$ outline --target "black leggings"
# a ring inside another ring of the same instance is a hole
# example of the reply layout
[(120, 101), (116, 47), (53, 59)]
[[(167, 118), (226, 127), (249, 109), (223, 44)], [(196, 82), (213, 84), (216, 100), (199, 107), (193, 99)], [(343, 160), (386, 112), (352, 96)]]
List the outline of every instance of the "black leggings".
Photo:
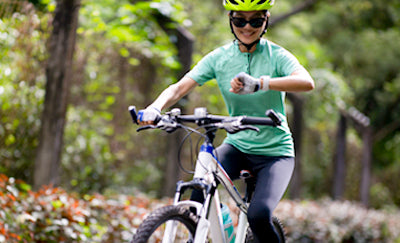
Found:
[(232, 180), (238, 179), (241, 170), (249, 170), (256, 178), (256, 184), (254, 193), (248, 211), (248, 218), (249, 224), (257, 241), (261, 243), (270, 242), (279, 242), (277, 234), (272, 225), (272, 213), (286, 191), (288, 185), (294, 169), (294, 157), (273, 157), (247, 154), (240, 151), (233, 146), (228, 144), (223, 144), (216, 149), (217, 157)]

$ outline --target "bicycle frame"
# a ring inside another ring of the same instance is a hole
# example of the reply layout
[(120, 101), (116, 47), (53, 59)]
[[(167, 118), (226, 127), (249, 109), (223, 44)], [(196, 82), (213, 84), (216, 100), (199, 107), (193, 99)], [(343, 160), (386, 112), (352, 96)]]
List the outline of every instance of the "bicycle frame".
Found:
[[(172, 132), (179, 128), (183, 128), (187, 131), (197, 133), (206, 138), (200, 149), (197, 159), (194, 178), (188, 182), (179, 181), (176, 187), (176, 191), (173, 205), (181, 207), (173, 207), (173, 209), (183, 209), (182, 213), (189, 214), (190, 217), (194, 216), (189, 212), (196, 208), (196, 213), (197, 219), (190, 219), (191, 224), (197, 224), (196, 229), (190, 228), (189, 232), (195, 232), (195, 235), (189, 235), (189, 242), (204, 243), (209, 235), (212, 242), (225, 243), (229, 243), (225, 236), (225, 231), (222, 218), (221, 207), (219, 195), (217, 188), (219, 184), (222, 184), (232, 199), (236, 202), (236, 206), (240, 209), (239, 222), (236, 231), (236, 236), (235, 243), (244, 243), (248, 229), (247, 212), (250, 199), (254, 190), (254, 184), (248, 180), (251, 177), (245, 174), (241, 175), (247, 183), (246, 193), (243, 199), (231, 180), (216, 157), (214, 148), (212, 144), (215, 137), (215, 132), (219, 129), (224, 129), (229, 133), (233, 133), (245, 130), (253, 130), (258, 132), (259, 129), (252, 125), (275, 126), (280, 126), (282, 122), (278, 115), (271, 109), (267, 110), (264, 117), (254, 117), (242, 116), (232, 117), (209, 115), (205, 108), (196, 108), (193, 115), (180, 115), (180, 109), (174, 109), (164, 115), (160, 115), (153, 121), (157, 124), (142, 126), (136, 130), (139, 131), (150, 129), (161, 129), (168, 132)], [(177, 221), (172, 218), (158, 220), (162, 221), (167, 221), (164, 233), (163, 243), (171, 242), (175, 237), (177, 230)], [(187, 188), (201, 190), (204, 196), (203, 203), (190, 200), (181, 200), (181, 196)], [(146, 226), (158, 227), (160, 225), (152, 225), (157, 221), (147, 221), (143, 225), (144, 229), (139, 228), (146, 236), (153, 233)], [(207, 130), (204, 134), (190, 127), (183, 125), (184, 122), (196, 123), (198, 127)], [(130, 106), (129, 109), (133, 122), (139, 124), (135, 106)], [(277, 223), (280, 233), (280, 238), (284, 240), (284, 233), (278, 219)], [(180, 220), (188, 228), (187, 222), (178, 215), (176, 220)], [(141, 237), (138, 232), (133, 239)]]
[[(214, 148), (210, 142), (205, 141), (201, 146), (197, 161), (193, 180), (189, 182), (178, 182), (176, 192), (174, 199), (174, 205), (184, 205), (188, 207), (194, 207), (199, 217), (199, 222), (196, 230), (196, 234), (194, 239), (194, 243), (204, 243), (209, 232), (212, 242), (230, 243), (226, 239), (221, 211), (219, 194), (217, 188), (219, 181), (234, 200), (241, 211), (239, 215), (239, 223), (237, 229), (235, 243), (244, 243), (248, 225), (247, 218), (247, 211), (248, 207), (246, 202), (242, 198), (240, 194), (218, 160), (215, 154)], [(203, 204), (189, 200), (180, 201), (181, 195), (186, 188), (201, 188), (205, 193), (205, 199)], [(174, 236), (176, 228), (173, 222), (168, 222), (163, 242), (168, 242), (169, 237)]]

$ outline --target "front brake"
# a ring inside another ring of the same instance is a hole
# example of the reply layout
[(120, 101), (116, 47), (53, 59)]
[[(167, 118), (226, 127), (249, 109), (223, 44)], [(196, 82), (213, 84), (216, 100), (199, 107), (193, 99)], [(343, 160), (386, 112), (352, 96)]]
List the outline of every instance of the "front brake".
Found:
[(149, 129), (154, 129), (158, 127), (154, 125), (147, 125), (139, 127), (136, 131), (138, 132)]
[(250, 125), (241, 125), (239, 128), (242, 130), (252, 130), (258, 132), (260, 131), (260, 129), (254, 126)]
[(222, 127), (229, 133), (232, 134), (234, 134), (241, 131), (246, 130), (252, 130), (258, 132), (259, 132), (259, 128), (256, 127), (251, 125), (233, 125), (233, 124), (228, 126), (226, 125)]

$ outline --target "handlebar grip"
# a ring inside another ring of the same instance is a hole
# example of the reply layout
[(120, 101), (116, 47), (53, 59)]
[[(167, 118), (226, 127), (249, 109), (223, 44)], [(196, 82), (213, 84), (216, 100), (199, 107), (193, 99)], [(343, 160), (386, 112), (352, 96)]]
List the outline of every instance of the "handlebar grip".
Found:
[(280, 126), (282, 122), (282, 121), (279, 117), (275, 112), (274, 110), (270, 109), (268, 110), (267, 110), (265, 114), (274, 122), (275, 125), (276, 123), (276, 126)]
[(282, 121), (276, 113), (271, 109), (270, 109), (265, 112), (266, 116), (266, 118), (260, 117), (244, 117), (242, 123), (242, 124), (257, 125), (263, 125), (276, 126), (280, 126), (282, 122)]
[(138, 124), (137, 119), (136, 107), (134, 106), (129, 106), (129, 109), (128, 107), (131, 116), (132, 118), (133, 123)]
[(272, 121), (273, 120), (269, 118), (257, 117), (244, 117), (242, 121), (242, 124), (251, 125), (264, 125), (273, 126), (276, 124)]

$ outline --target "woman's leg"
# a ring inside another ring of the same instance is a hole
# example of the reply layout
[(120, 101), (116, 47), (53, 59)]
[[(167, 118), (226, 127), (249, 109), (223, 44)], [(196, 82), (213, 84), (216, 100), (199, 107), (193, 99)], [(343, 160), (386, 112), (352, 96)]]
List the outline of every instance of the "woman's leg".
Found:
[(288, 157), (276, 157), (254, 156), (250, 156), (253, 163), (256, 174), (256, 185), (255, 190), (248, 212), (248, 220), (255, 237), (260, 243), (269, 242), (279, 242), (278, 236), (273, 227), (272, 222), (272, 214), (274, 210), (284, 194), (290, 181), (294, 168), (294, 158)]
[(237, 149), (233, 146), (229, 144), (225, 144), (220, 145), (216, 150), (216, 155), (219, 161), (222, 165), (224, 169), (232, 180), (238, 179), (240, 175), (240, 171), (245, 169), (249, 169), (248, 160), (247, 162), (246, 154), (245, 154)]

